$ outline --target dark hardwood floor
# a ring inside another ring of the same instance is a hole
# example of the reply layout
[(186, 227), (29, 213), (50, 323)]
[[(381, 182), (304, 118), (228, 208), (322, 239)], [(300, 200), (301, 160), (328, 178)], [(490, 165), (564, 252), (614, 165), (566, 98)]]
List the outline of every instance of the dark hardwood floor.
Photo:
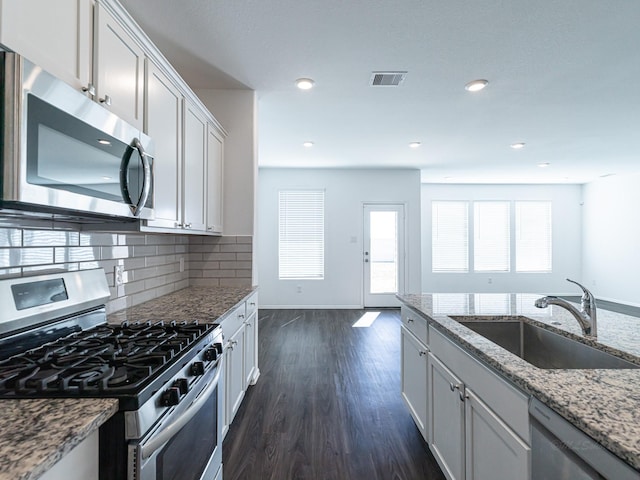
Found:
[(256, 385), (250, 387), (223, 444), (224, 480), (344, 480), (388, 480), (445, 479), (403, 404), (400, 393), (400, 310), (383, 310), (372, 326), (367, 328), (352, 328), (352, 324), (365, 312), (360, 310), (259, 310), (259, 360), (261, 375)]

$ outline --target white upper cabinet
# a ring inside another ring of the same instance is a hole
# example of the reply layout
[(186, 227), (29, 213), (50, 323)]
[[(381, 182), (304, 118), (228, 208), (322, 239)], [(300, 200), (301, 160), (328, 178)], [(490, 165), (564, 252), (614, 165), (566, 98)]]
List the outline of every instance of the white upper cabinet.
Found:
[(183, 202), (183, 218), (184, 228), (199, 231), (206, 231), (205, 187), (206, 177), (206, 158), (207, 122), (199, 109), (187, 101), (185, 102), (184, 129)]
[(18, 53), (79, 90), (88, 86), (91, 81), (91, 70), (94, 0), (0, 0), (0, 44)]
[(145, 131), (154, 140), (155, 150), (153, 169), (154, 173), (154, 205), (155, 219), (147, 221), (147, 226), (165, 228), (177, 228), (181, 223), (181, 217), (182, 193), (181, 189), (182, 173), (182, 111), (183, 97), (181, 92), (167, 76), (151, 61), (147, 59), (146, 80), (146, 92)]
[(117, 0), (0, 0), (0, 46), (18, 53), (79, 90), (127, 122), (148, 134), (154, 142), (154, 219), (142, 221), (134, 227), (144, 231), (189, 233), (215, 235), (222, 235), (224, 142), (225, 131)]
[(144, 63), (145, 55), (143, 49), (125, 29), (105, 8), (102, 4), (98, 3), (95, 8), (94, 76), (96, 94), (94, 98), (111, 111), (131, 124), (141, 129), (143, 128), (143, 103)]
[(208, 127), (207, 158), (207, 187), (206, 191), (207, 225), (207, 232), (217, 234), (222, 234), (222, 215), (223, 193), (223, 137), (219, 130), (209, 123)]

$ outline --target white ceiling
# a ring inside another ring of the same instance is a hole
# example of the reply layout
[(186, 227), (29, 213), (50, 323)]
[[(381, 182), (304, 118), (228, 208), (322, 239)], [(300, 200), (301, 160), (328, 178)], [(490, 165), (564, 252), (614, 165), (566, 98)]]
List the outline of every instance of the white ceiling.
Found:
[[(251, 88), (258, 94), (258, 165), (268, 167), (382, 167), (419, 168), (426, 182), (527, 183), (584, 183), (604, 175), (640, 172), (638, 145), (640, 134), (640, 4), (639, 0), (484, 0), (122, 0), (123, 4), (193, 88)], [(408, 70), (404, 83), (397, 88), (369, 86), (371, 71)], [(466, 92), (464, 84), (479, 77), (491, 81), (486, 89), (477, 93)], [(294, 79), (309, 76), (316, 81), (313, 91), (296, 90)], [(525, 141), (525, 149), (516, 151), (508, 145)], [(407, 147), (414, 140), (422, 143), (418, 150)], [(307, 139), (316, 143), (311, 149), (301, 146)], [(536, 166), (549, 161), (547, 169)]]

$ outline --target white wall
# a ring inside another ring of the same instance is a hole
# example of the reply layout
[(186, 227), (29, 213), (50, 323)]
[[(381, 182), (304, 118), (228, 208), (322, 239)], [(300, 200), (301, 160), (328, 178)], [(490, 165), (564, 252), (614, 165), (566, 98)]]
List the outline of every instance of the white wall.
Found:
[[(566, 277), (579, 281), (582, 275), (581, 266), (581, 231), (582, 227), (581, 208), (581, 185), (460, 185), (422, 184), (422, 287), (424, 292), (517, 292), (534, 293), (577, 294), (576, 287), (565, 281)], [(432, 240), (431, 231), (431, 200), (552, 200), (553, 223), (552, 228), (553, 243), (552, 260), (552, 273), (432, 273), (432, 261), (431, 250)]]
[(583, 230), (584, 234), (583, 247), (583, 280), (588, 288), (599, 298), (636, 306), (640, 306), (640, 283), (637, 276), (640, 271), (640, 174), (622, 177), (616, 176), (603, 178), (583, 186)]
[(228, 135), (225, 140), (224, 151), (224, 198), (223, 225), (224, 235), (248, 236), (254, 234), (254, 221), (255, 189), (257, 170), (255, 115), (256, 107), (256, 99), (255, 92), (251, 90), (230, 90), (203, 89), (195, 91), (197, 95), (227, 131)]
[[(258, 199), (259, 211), (257, 229), (260, 233), (257, 238), (257, 258), (260, 281), (260, 307), (296, 308), (360, 308), (363, 301), (363, 265), (362, 261), (363, 213), (363, 203), (370, 202), (406, 203), (407, 292), (420, 292), (420, 174), (418, 170), (300, 169), (270, 169), (260, 168), (258, 180)], [(325, 280), (278, 280), (278, 190), (293, 188), (316, 188), (325, 190)], [(296, 292), (299, 285), (302, 292)]]

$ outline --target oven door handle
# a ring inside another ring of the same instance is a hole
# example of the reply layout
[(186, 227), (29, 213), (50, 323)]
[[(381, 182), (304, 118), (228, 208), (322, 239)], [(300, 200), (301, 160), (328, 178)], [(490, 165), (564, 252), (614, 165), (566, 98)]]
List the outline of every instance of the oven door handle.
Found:
[(222, 368), (218, 367), (217, 372), (207, 387), (201, 391), (197, 399), (192, 403), (188, 409), (181, 414), (178, 418), (162, 429), (156, 435), (151, 437), (141, 448), (141, 455), (143, 459), (147, 459), (153, 455), (155, 451), (162, 447), (168, 441), (179, 432), (181, 428), (193, 418), (197, 414), (199, 410), (208, 399), (210, 395), (218, 384)]

